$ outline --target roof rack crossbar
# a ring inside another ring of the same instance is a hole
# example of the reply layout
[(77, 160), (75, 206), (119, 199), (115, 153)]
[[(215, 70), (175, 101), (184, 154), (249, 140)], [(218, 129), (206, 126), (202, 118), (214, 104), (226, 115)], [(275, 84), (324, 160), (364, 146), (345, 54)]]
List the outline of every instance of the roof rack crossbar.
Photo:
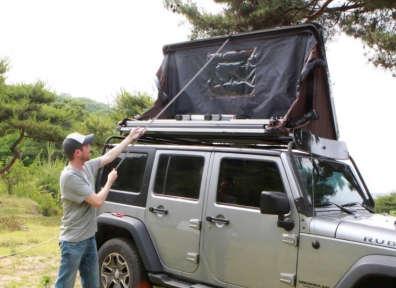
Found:
[[(162, 119), (152, 121), (128, 120), (123, 122), (118, 128), (121, 134), (126, 134), (132, 129), (139, 127), (147, 127), (146, 137), (168, 139), (183, 139), (189, 141), (197, 141), (210, 142), (224, 140), (230, 141), (235, 140), (239, 140), (254, 141), (255, 140), (276, 142), (284, 142), (290, 140), (289, 135), (278, 135), (271, 130), (266, 128), (270, 121), (267, 119), (233, 119), (225, 121), (221, 120), (216, 121), (198, 120), (177, 120)], [(147, 126), (148, 122), (151, 124)]]

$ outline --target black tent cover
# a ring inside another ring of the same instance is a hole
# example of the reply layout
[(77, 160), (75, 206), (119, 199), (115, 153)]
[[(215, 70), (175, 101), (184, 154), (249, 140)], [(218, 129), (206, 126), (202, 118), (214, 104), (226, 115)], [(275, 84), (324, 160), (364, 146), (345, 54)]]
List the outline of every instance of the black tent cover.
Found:
[[(318, 136), (334, 139), (338, 138), (337, 126), (334, 109), (330, 95), (327, 66), (322, 35), (320, 26), (313, 24), (306, 24), (297, 26), (258, 31), (235, 35), (219, 37), (163, 46), (164, 59), (157, 73), (159, 81), (159, 94), (154, 106), (140, 117), (140, 119), (153, 118), (183, 87), (209, 59), (214, 58), (211, 62), (164, 113), (160, 118), (173, 118), (178, 114), (232, 114), (241, 119), (275, 119), (272, 123), (273, 128), (290, 130), (302, 125)], [(218, 54), (213, 54), (228, 38), (230, 40)], [(317, 116), (306, 118), (307, 114)]]

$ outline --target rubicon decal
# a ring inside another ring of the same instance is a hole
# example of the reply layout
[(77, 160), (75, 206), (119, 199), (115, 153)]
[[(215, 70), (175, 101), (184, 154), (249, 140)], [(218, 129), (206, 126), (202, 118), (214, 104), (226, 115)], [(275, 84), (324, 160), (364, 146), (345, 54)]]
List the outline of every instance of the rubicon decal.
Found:
[(386, 246), (387, 247), (396, 248), (396, 240), (389, 240), (377, 238), (375, 237), (365, 236), (363, 239), (364, 242), (376, 245)]

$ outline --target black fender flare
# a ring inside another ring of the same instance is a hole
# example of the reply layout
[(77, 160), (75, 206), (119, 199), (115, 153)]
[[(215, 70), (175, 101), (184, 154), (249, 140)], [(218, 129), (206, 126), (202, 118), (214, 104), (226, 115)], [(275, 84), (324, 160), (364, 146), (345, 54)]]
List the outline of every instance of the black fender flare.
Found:
[(383, 276), (387, 277), (396, 278), (396, 256), (376, 255), (370, 255), (361, 258), (352, 266), (338, 283), (337, 282), (336, 288), (350, 288), (355, 284), (361, 279), (367, 276)]
[(101, 227), (104, 225), (113, 227), (117, 227), (128, 231), (135, 244), (142, 261), (144, 265), (146, 270), (150, 272), (162, 272), (163, 268), (158, 255), (144, 223), (140, 220), (136, 218), (128, 216), (117, 217), (109, 213), (102, 213), (97, 217), (98, 229), (98, 233), (100, 233)]

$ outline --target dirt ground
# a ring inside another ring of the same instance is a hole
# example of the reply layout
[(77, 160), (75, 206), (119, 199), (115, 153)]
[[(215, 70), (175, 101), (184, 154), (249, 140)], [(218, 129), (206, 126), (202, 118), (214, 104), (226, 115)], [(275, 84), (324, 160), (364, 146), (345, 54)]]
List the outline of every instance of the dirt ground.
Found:
[[(28, 200), (16, 199), (0, 197), (0, 288), (22, 288), (53, 287), (58, 271), (60, 255), (58, 244), (60, 217), (45, 217), (40, 215), (34, 208), (35, 204)], [(81, 287), (79, 279), (77, 279), (75, 287)], [(13, 256), (3, 257), (11, 254), (17, 254)]]
[[(0, 259), (0, 287), (8, 288), (25, 287), (53, 287), (56, 278), (59, 265), (59, 251), (56, 245), (57, 244), (49, 243), (43, 247), (33, 248), (25, 253)], [(79, 279), (77, 279), (75, 287), (81, 287)], [(17, 245), (14, 249), (18, 254), (18, 246), (24, 246), (22, 245)], [(0, 246), (3, 238), (0, 233)], [(54, 239), (55, 243), (58, 240)]]

